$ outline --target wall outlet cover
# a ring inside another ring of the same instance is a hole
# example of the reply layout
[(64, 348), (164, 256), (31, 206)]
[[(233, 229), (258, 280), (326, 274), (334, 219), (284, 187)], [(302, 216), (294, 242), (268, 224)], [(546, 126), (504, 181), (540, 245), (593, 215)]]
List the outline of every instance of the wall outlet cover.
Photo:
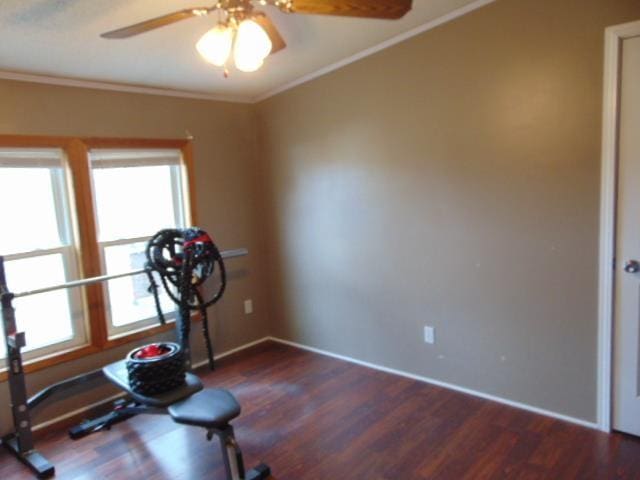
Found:
[(435, 331), (434, 327), (430, 326), (425, 326), (424, 329), (424, 339), (425, 343), (432, 344), (436, 343), (435, 342)]
[(251, 299), (246, 299), (244, 302), (244, 313), (247, 314), (252, 314), (253, 312), (253, 304)]

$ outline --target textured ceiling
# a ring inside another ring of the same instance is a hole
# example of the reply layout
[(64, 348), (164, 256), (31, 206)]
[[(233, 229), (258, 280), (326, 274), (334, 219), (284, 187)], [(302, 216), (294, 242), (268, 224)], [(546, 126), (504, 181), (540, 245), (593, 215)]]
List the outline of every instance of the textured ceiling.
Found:
[(1, 0), (0, 5), (0, 70), (123, 84), (173, 89), (249, 100), (261, 96), (319, 70), (476, 1), (472, 0), (414, 0), (413, 10), (402, 19), (395, 21), (284, 14), (270, 7), (260, 8), (268, 12), (288, 44), (286, 49), (269, 57), (262, 69), (253, 73), (242, 73), (232, 69), (229, 79), (224, 79), (221, 70), (204, 62), (193, 48), (199, 37), (215, 24), (215, 15), (202, 18), (194, 18), (125, 40), (109, 40), (98, 37), (104, 32), (187, 7), (207, 5), (214, 1), (186, 0)]

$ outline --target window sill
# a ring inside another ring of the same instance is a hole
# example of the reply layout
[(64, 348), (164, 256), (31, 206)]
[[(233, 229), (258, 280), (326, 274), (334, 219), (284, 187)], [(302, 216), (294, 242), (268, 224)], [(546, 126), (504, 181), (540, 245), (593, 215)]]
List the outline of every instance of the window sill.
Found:
[[(120, 334), (109, 338), (105, 344), (101, 347), (93, 345), (84, 345), (25, 361), (23, 366), (25, 373), (33, 373), (63, 363), (71, 361), (93, 354), (118, 347), (131, 342), (145, 338), (174, 329), (175, 321), (170, 321), (163, 325), (153, 325), (141, 328), (137, 330)], [(0, 382), (5, 382), (8, 378), (7, 366), (3, 366), (0, 370)], [(192, 315), (192, 322), (196, 322), (202, 319), (199, 315)]]
[(105, 345), (105, 348), (114, 348), (130, 342), (174, 329), (175, 321), (170, 321), (163, 325), (152, 325), (133, 330), (127, 332), (114, 335), (109, 337)]
[[(87, 356), (98, 352), (102, 349), (92, 345), (84, 345), (53, 353), (46, 356), (35, 358), (24, 362), (23, 367), (25, 373), (32, 373), (55, 365)], [(8, 374), (6, 364), (0, 371), (0, 382), (5, 382), (8, 378)], [(3, 363), (6, 362), (6, 359), (2, 359)]]

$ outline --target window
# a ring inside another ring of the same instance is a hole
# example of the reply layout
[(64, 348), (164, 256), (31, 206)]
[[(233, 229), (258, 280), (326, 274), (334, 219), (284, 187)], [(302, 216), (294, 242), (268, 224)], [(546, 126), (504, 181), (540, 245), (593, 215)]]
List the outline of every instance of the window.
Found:
[[(146, 260), (144, 249), (150, 236), (160, 229), (190, 226), (193, 220), (191, 146), (188, 140), (88, 139), (65, 137), (27, 137), (0, 135), (0, 204), (4, 206), (0, 240), (0, 255), (4, 256), (8, 287), (12, 292), (22, 292), (82, 278), (143, 269)], [(27, 346), (24, 350), (28, 372), (109, 348), (171, 328), (158, 325), (155, 303), (145, 274), (97, 284), (14, 299), (18, 329), (26, 333)], [(160, 305), (170, 319), (175, 305), (163, 294)], [(0, 357), (7, 356), (4, 342), (0, 341)]]
[[(24, 291), (77, 279), (79, 274), (69, 203), (69, 191), (64, 168), (65, 157), (63, 151), (58, 149), (0, 149), (0, 204), (7, 207), (3, 209), (3, 230), (0, 236), (0, 251), (5, 257), (5, 268), (11, 291)], [(59, 290), (33, 297), (18, 298), (14, 301), (18, 328), (26, 333), (28, 342), (25, 352), (31, 352), (29, 356), (44, 355), (56, 349), (73, 347), (86, 341), (82, 303), (82, 298), (79, 292), (71, 290)], [(4, 342), (0, 342), (0, 356), (4, 357), (6, 348)]]
[[(146, 243), (152, 234), (163, 228), (185, 227), (186, 207), (184, 200), (180, 150), (90, 150), (93, 188), (98, 229), (98, 237), (103, 269), (108, 274), (115, 274), (144, 268), (146, 259), (145, 252)], [(157, 314), (153, 296), (148, 290), (148, 279), (143, 275), (110, 280), (104, 287), (108, 298), (107, 315), (109, 322), (109, 334), (116, 334), (155, 322)], [(172, 312), (176, 307), (164, 292), (161, 296), (161, 307), (165, 313)]]

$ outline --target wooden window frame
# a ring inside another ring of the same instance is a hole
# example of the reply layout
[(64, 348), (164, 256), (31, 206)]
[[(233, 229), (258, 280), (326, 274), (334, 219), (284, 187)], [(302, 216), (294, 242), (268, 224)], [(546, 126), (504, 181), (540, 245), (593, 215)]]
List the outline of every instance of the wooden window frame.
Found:
[[(89, 152), (93, 149), (179, 149), (183, 157), (181, 166), (188, 190), (184, 198), (187, 204), (185, 208), (192, 225), (198, 224), (195, 197), (195, 182), (192, 141), (188, 139), (153, 139), (13, 135), (0, 135), (0, 148), (58, 148), (64, 151), (67, 156), (65, 169), (68, 173), (69, 187), (71, 194), (70, 206), (75, 222), (80, 278), (87, 278), (102, 275), (102, 271), (97, 234), (94, 198), (91, 186), (91, 170)], [(84, 299), (86, 307), (87, 341), (82, 345), (49, 354), (26, 361), (24, 365), (25, 372), (30, 373), (116, 347), (173, 329), (173, 324), (146, 326), (109, 338), (107, 329), (106, 300), (102, 284), (98, 283), (84, 286)], [(0, 381), (5, 381), (8, 377), (5, 366), (0, 371)]]

